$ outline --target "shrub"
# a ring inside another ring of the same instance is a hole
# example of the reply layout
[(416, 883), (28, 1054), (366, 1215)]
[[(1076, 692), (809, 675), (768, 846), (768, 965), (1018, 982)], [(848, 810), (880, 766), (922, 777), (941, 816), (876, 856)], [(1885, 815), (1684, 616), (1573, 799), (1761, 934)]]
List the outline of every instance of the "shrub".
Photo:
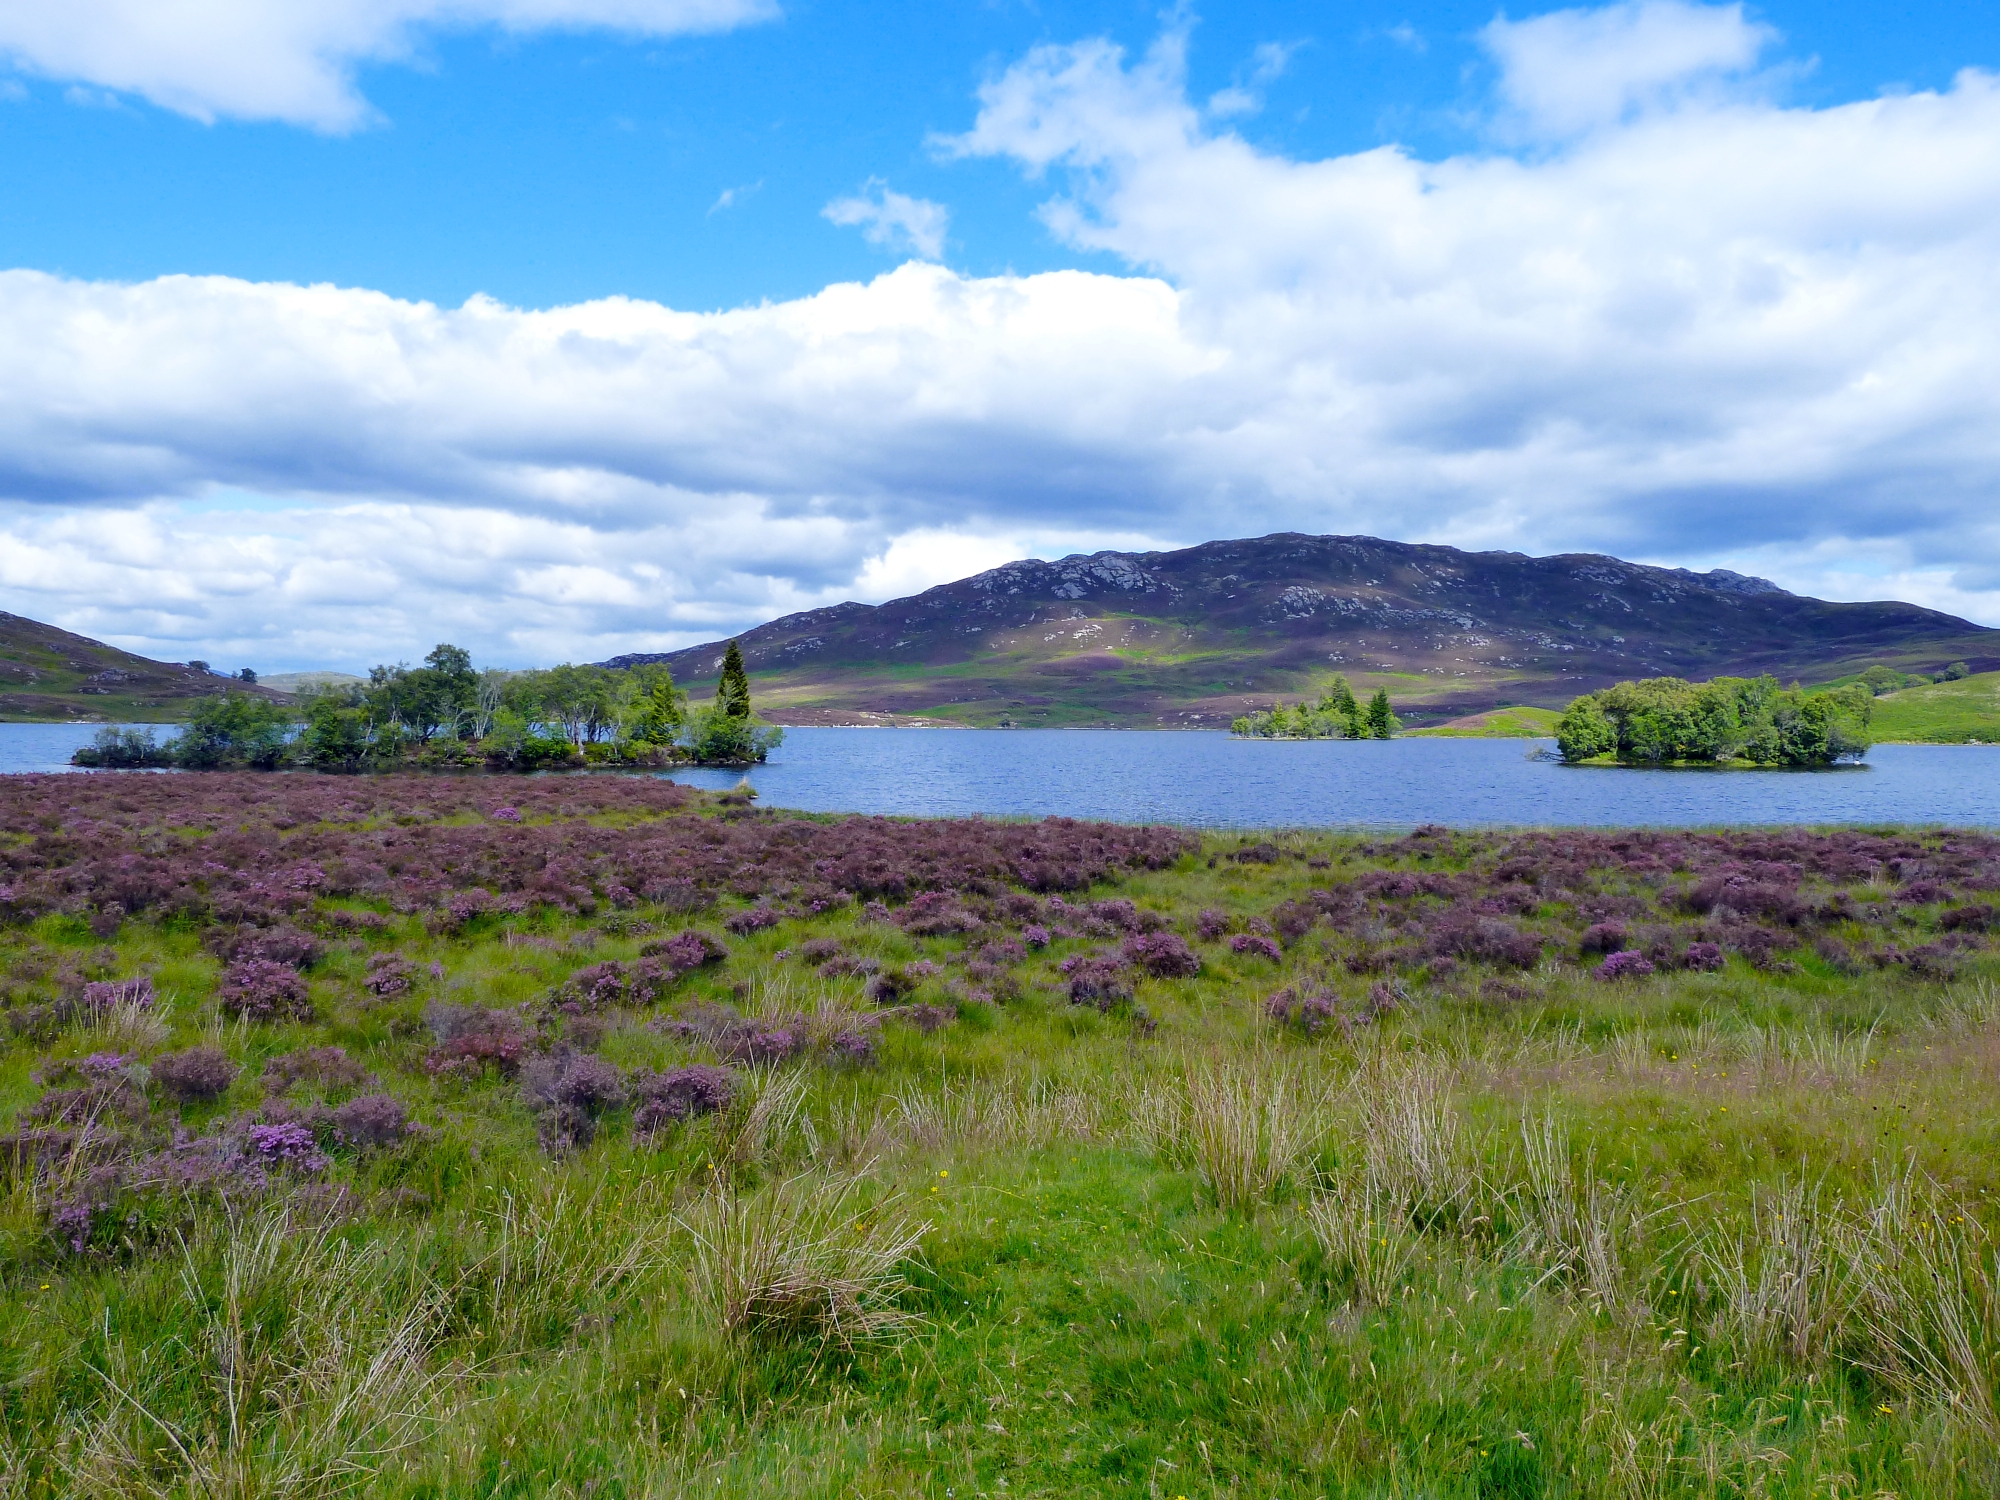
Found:
[(343, 1141), (358, 1149), (378, 1148), (396, 1144), (409, 1133), (408, 1113), (401, 1102), (390, 1096), (378, 1093), (353, 1099), (335, 1109), (331, 1116), (333, 1127)]
[(1654, 965), (1642, 954), (1633, 950), (1622, 950), (1609, 955), (1595, 968), (1594, 975), (1598, 980), (1609, 982), (1627, 978), (1635, 978), (1649, 976), (1655, 972)]
[(811, 1043), (803, 1023), (782, 1024), (760, 1019), (745, 1021), (718, 1040), (718, 1050), (733, 1062), (752, 1066), (789, 1060), (805, 1052)]
[(1683, 957), (1683, 963), (1686, 968), (1698, 971), (1714, 971), (1723, 968), (1725, 958), (1719, 946), (1711, 942), (1698, 941), (1691, 944)]
[(1040, 950), (1047, 947), (1052, 939), (1048, 928), (1039, 924), (1031, 924), (1023, 929), (1022, 941), (1028, 948)]
[(747, 935), (752, 932), (777, 925), (783, 918), (784, 914), (768, 904), (761, 902), (733, 913), (725, 919), (724, 926), (730, 931), (739, 935)]
[(366, 1071), (339, 1046), (309, 1047), (269, 1059), (264, 1066), (263, 1076), (273, 1091), (283, 1093), (301, 1081), (311, 1081), (328, 1088), (358, 1087), (368, 1076)]
[(215, 929), (205, 939), (206, 945), (227, 963), (250, 959), (263, 959), (303, 972), (323, 956), (324, 946), (317, 938), (296, 928), (282, 925), (265, 929), (245, 925), (232, 929)]
[(1276, 942), (1269, 938), (1250, 934), (1238, 934), (1230, 938), (1229, 947), (1232, 952), (1240, 954), (1253, 954), (1265, 957), (1275, 962), (1282, 959), (1282, 951)]
[(1213, 941), (1220, 938), (1229, 932), (1231, 924), (1229, 916), (1220, 910), (1210, 909), (1203, 909), (1196, 918), (1197, 935), (1204, 941)]
[(1580, 943), (1580, 951), (1585, 954), (1610, 954), (1623, 949), (1628, 942), (1629, 934), (1624, 924), (1616, 921), (1607, 921), (1594, 924), (1585, 931)]
[(1131, 1001), (1133, 992), (1125, 960), (1115, 955), (1093, 955), (1074, 955), (1063, 960), (1058, 969), (1068, 978), (1067, 993), (1071, 1004), (1090, 1004), (1107, 1013), (1119, 1003)]
[(169, 1097), (182, 1104), (213, 1101), (225, 1093), (238, 1075), (239, 1069), (221, 1049), (211, 1046), (198, 1046), (157, 1058), (151, 1066), (151, 1078)]
[(474, 1005), (465, 1006), (436, 1004), (427, 1009), (425, 1018), (438, 1044), (425, 1056), (424, 1067), (433, 1074), (446, 1074), (462, 1078), (476, 1076), (490, 1066), (503, 1075), (512, 1076), (519, 1068), (529, 1040), (518, 1014)]
[(662, 1073), (642, 1073), (634, 1077), (631, 1090), (637, 1103), (632, 1121), (635, 1131), (646, 1135), (672, 1124), (727, 1110), (735, 1099), (736, 1076), (726, 1068), (698, 1064)]
[(985, 925), (977, 915), (965, 908), (955, 892), (935, 891), (921, 894), (892, 919), (912, 936), (935, 936), (961, 934), (978, 931)]
[(326, 1168), (327, 1159), (319, 1150), (313, 1131), (302, 1123), (288, 1122), (251, 1125), (244, 1134), (247, 1153), (260, 1164), (286, 1166), (302, 1172), (315, 1172)]
[(1512, 923), (1496, 917), (1459, 911), (1448, 917), (1431, 935), (1429, 950), (1432, 954), (1503, 966), (1531, 968), (1540, 960), (1543, 944), (1539, 937), (1521, 930)]
[(1289, 987), (1275, 992), (1266, 999), (1264, 1009), (1266, 1016), (1278, 1025), (1297, 1029), (1308, 1036), (1314, 1036), (1341, 1018), (1338, 996), (1330, 991), (1307, 991), (1303, 994)]
[(313, 1013), (306, 981), (290, 966), (261, 958), (237, 960), (229, 965), (218, 993), (223, 1010), (228, 1014), (256, 1020), (311, 1019)]
[(407, 991), (414, 976), (414, 970), (407, 960), (395, 953), (376, 953), (367, 961), (364, 989), (380, 997), (386, 997)]
[(79, 1007), (86, 1016), (101, 1018), (121, 1009), (142, 1011), (151, 1010), (157, 996), (151, 977), (143, 975), (120, 981), (95, 981), (84, 984), (80, 993)]
[(1200, 972), (1201, 961), (1181, 936), (1167, 932), (1153, 932), (1127, 940), (1124, 946), (1124, 955), (1127, 962), (1158, 978), (1192, 977)]
[(671, 939), (645, 945), (641, 950), (641, 956), (662, 958), (678, 973), (686, 973), (706, 965), (724, 961), (729, 950), (719, 941), (708, 934), (689, 928)]
[(615, 1065), (584, 1052), (536, 1057), (522, 1068), (522, 1096), (538, 1116), (539, 1133), (545, 1149), (554, 1154), (586, 1146), (594, 1139), (599, 1117), (623, 1104), (627, 1096), (623, 1075)]

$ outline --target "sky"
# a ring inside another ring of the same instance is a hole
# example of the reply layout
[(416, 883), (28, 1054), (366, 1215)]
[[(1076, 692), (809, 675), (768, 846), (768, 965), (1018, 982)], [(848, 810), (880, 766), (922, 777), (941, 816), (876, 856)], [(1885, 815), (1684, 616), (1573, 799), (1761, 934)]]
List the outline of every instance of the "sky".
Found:
[(1712, 6), (1660, 0), (1570, 9), (1468, 5), (871, 3), (733, 0), (0, 0), (0, 607), (154, 656), (272, 672), (416, 659), (442, 639), (509, 667), (684, 646), (821, 603), (892, 598), (1020, 556), (1163, 548), (1287, 529), (1740, 570), (1831, 599), (1903, 598), (2000, 626), (2000, 9), (1945, 4)]

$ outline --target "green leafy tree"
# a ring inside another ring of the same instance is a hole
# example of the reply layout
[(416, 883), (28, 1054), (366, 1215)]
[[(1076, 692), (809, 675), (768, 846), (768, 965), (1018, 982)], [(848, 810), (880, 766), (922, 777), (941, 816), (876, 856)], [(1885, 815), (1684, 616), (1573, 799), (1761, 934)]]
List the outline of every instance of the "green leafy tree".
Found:
[(1386, 689), (1378, 689), (1369, 702), (1366, 713), (1366, 727), (1369, 738), (1388, 739), (1401, 727), (1399, 720), (1394, 716)]
[(1316, 705), (1303, 701), (1291, 707), (1275, 701), (1270, 709), (1233, 719), (1232, 733), (1247, 737), (1299, 739), (1364, 738), (1369, 734), (1364, 711), (1344, 677), (1337, 675)]
[(306, 704), (304, 726), (293, 746), (294, 759), (303, 764), (330, 771), (357, 770), (369, 753), (371, 745), (369, 719), (356, 694), (329, 691), (313, 694)]
[(676, 742), (686, 725), (686, 696), (675, 684), (670, 671), (663, 664), (643, 664), (627, 674), (625, 737), (655, 745), (670, 745)]
[(1612, 756), (1626, 764), (1656, 765), (1741, 760), (1760, 765), (1813, 766), (1860, 757), (1868, 748), (1873, 695), (1866, 683), (1810, 694), (1795, 685), (1782, 689), (1773, 677), (1751, 679), (1722, 677), (1703, 684), (1670, 677), (1625, 682), (1573, 701), (1557, 724), (1557, 740), (1564, 759), (1573, 762)]
[(726, 650), (716, 695), (716, 709), (731, 718), (748, 720), (752, 713), (749, 679), (738, 643), (732, 639)]
[(741, 766), (765, 762), (770, 751), (782, 742), (783, 730), (776, 726), (764, 725), (749, 717), (740, 717), (719, 706), (697, 710), (688, 723), (686, 746), (690, 758), (699, 764)]
[(210, 769), (244, 764), (261, 769), (275, 768), (285, 757), (293, 720), (290, 710), (263, 697), (231, 692), (198, 701), (182, 734), (173, 742), (175, 763), (191, 769)]
[(1602, 707), (1596, 695), (1586, 695), (1573, 701), (1558, 721), (1555, 729), (1559, 752), (1563, 759), (1573, 763), (1611, 754), (1617, 747), (1617, 729)]
[(1938, 674), (1938, 681), (1958, 681), (1966, 678), (1970, 675), (1970, 668), (1967, 662), (1959, 661), (1950, 664)]

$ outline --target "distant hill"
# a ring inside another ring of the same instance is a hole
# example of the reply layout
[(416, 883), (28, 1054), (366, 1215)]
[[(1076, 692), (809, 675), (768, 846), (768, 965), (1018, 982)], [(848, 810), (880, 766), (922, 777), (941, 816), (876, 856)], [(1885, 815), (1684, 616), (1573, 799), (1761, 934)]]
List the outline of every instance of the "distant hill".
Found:
[(282, 699), (285, 695), (262, 685), (253, 688), (199, 668), (158, 662), (16, 615), (0, 612), (0, 720), (79, 719), (125, 722), (156, 722), (183, 719), (195, 700), (231, 689)]
[(259, 682), (263, 685), (287, 694), (318, 691), (330, 688), (342, 688), (367, 684), (368, 678), (354, 674), (328, 670), (313, 670), (260, 676)]
[[(1906, 603), (1834, 603), (1789, 594), (1772, 583), (1722, 570), (1696, 574), (1583, 553), (1543, 557), (1291, 533), (1155, 553), (1108, 553), (1016, 562), (877, 607), (851, 603), (785, 616), (740, 636), (761, 709), (782, 723), (869, 723), (904, 716), (961, 724), (1221, 727), (1246, 709), (1317, 691), (1339, 671), (1363, 694), (1385, 686), (1406, 723), (1426, 726), (1512, 704), (1560, 707), (1576, 695), (1629, 677), (1764, 673), (1819, 682), (1876, 662), (1927, 673), (1960, 659), (1980, 670), (2000, 667), (2000, 631)], [(619, 656), (610, 665), (662, 661), (698, 692), (718, 674), (723, 641), (669, 653)]]

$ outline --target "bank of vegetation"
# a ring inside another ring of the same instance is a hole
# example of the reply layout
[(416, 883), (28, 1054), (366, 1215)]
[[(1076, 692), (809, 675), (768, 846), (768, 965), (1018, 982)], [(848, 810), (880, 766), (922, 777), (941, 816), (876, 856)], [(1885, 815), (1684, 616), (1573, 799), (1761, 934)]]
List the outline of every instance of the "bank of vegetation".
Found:
[(1315, 740), (1320, 739), (1389, 739), (1402, 728), (1394, 713), (1386, 689), (1379, 689), (1364, 708), (1343, 675), (1336, 675), (1317, 703), (1302, 699), (1292, 707), (1275, 701), (1271, 708), (1234, 719), (1231, 728), (1234, 735), (1250, 738)]
[(1988, 1497), (2000, 1490), (1999, 838), (1965, 831), (1525, 832), (1216, 836), (1073, 822), (922, 821), (785, 815), (650, 779), (291, 778), (19, 777), (0, 784), (0, 1479), (10, 1495), (1426, 1495), (1464, 1497)]
[(733, 641), (727, 649), (714, 703), (692, 709), (665, 666), (645, 665), (626, 670), (570, 664), (533, 672), (475, 671), (466, 650), (440, 644), (418, 668), (377, 666), (365, 683), (336, 686), (302, 695), (296, 705), (233, 692), (199, 702), (179, 735), (162, 744), (150, 730), (108, 728), (73, 758), (79, 766), (106, 769), (173, 767), (190, 770), (299, 768), (341, 772), (411, 769), (528, 771), (598, 767), (654, 768), (683, 764), (745, 766), (762, 762), (782, 739), (782, 730), (757, 718), (741, 653)]
[(1572, 763), (1602, 762), (1642, 766), (1740, 764), (1749, 766), (1807, 768), (1860, 759), (1869, 750), (1873, 700), (1869, 689), (1860, 685), (1810, 692), (1765, 678), (1720, 677), (1702, 684), (1669, 677), (1628, 682), (1574, 699), (1555, 726), (1562, 759)]

